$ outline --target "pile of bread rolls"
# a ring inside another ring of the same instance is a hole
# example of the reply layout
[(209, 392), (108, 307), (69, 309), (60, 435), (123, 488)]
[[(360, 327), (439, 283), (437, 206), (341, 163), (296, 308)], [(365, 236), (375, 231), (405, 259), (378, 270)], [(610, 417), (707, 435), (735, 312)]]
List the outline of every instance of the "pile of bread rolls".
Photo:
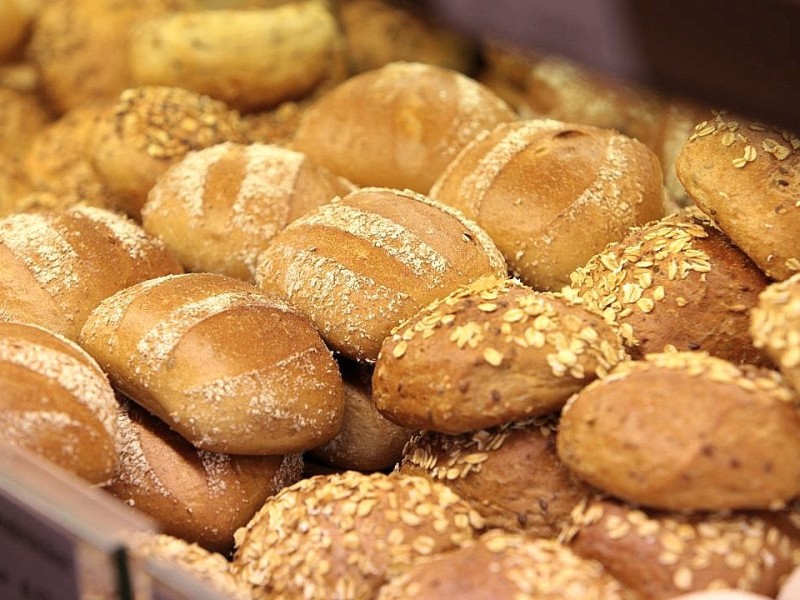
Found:
[(435, 23), (416, 6), (387, 0), (0, 0), (0, 437), (28, 448), (157, 520), (162, 533), (129, 540), (133, 557), (156, 557), (194, 573), (231, 599), (373, 599), (474, 598), (572, 600), (796, 600), (800, 595), (800, 258), (800, 137), (780, 127), (615, 81), (562, 59), (471, 38)]

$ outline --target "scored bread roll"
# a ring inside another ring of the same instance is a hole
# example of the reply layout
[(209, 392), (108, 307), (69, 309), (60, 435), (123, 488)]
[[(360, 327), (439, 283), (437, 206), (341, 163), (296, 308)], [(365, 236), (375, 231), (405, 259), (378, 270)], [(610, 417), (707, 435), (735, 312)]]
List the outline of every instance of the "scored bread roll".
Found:
[(750, 331), (756, 347), (761, 348), (774, 360), (780, 371), (796, 392), (800, 393), (800, 272), (781, 282), (775, 282), (762, 291), (758, 299), (758, 303), (750, 313), (751, 318)]
[(63, 337), (34, 325), (0, 322), (0, 437), (14, 445), (26, 448), (93, 484), (105, 483), (112, 477), (118, 462), (118, 431), (116, 417), (118, 408), (111, 385), (95, 361), (77, 345)]
[(336, 363), (311, 323), (285, 302), (245, 282), (221, 275), (197, 273), (156, 278), (130, 287), (104, 300), (90, 315), (80, 334), (81, 344), (98, 360), (117, 389), (157, 416), (199, 449), (234, 454), (283, 454), (303, 451), (330, 440), (339, 430), (344, 406), (342, 380)]

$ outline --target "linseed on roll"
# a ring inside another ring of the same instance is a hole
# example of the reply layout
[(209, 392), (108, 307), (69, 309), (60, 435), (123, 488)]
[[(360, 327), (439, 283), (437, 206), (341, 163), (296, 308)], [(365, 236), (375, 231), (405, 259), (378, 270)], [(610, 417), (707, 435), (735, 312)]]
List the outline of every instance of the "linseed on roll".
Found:
[(758, 303), (751, 312), (750, 332), (757, 347), (762, 348), (771, 356), (784, 376), (797, 392), (800, 393), (800, 272), (781, 282), (772, 283), (759, 296)]

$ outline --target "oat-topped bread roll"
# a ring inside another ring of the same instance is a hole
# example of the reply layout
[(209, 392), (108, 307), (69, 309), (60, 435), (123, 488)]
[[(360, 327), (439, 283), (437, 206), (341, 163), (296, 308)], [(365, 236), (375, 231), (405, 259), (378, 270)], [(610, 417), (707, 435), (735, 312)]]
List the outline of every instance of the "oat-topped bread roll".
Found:
[(773, 283), (760, 294), (757, 304), (750, 313), (751, 317), (750, 332), (757, 347), (762, 348), (773, 359), (783, 375), (796, 391), (800, 393), (800, 272), (781, 282)]
[(324, 94), (305, 113), (293, 141), (294, 147), (335, 172), (362, 186), (380, 186), (411, 189), (426, 194), (435, 180), (457, 153), (472, 140), (475, 135), (500, 123), (518, 119), (511, 108), (485, 86), (456, 71), (422, 63), (394, 62), (377, 69), (354, 76)]
[(468, 501), (485, 518), (487, 527), (496, 527), (508, 531), (519, 531), (535, 537), (552, 538), (558, 534), (574, 506), (593, 492), (578, 480), (558, 459), (555, 447), (557, 416), (553, 414), (453, 436), (427, 431), (415, 435), (406, 446), (399, 470), (404, 473), (422, 475), (446, 484)]
[(341, 376), (335, 361), (310, 322), (281, 299), (258, 290), (255, 286), (226, 276), (200, 273), (161, 277), (128, 288), (105, 300), (93, 311), (80, 333), (81, 344), (98, 360), (117, 389), (160, 418), (199, 449), (232, 454), (280, 454), (300, 452), (330, 440), (339, 430), (344, 404)]
[(572, 397), (562, 412), (557, 441), (558, 455), (578, 477), (617, 497), (651, 507), (678, 510), (754, 509), (778, 506), (800, 494), (800, 416), (795, 395), (776, 372), (747, 365), (738, 366), (705, 353), (671, 352), (647, 355), (644, 360), (620, 363), (605, 379), (592, 383)]
[(598, 499), (577, 505), (561, 538), (578, 555), (601, 562), (619, 580), (637, 592), (640, 600), (666, 600), (691, 591), (728, 589), (735, 588), (774, 597), (782, 580), (800, 561), (800, 547), (798, 537), (787, 528), (781, 515), (767, 512), (698, 514), (689, 516), (677, 513), (647, 511), (609, 500)]
[(138, 218), (148, 193), (160, 175), (190, 152), (228, 141), (245, 142), (245, 137), (240, 115), (221, 101), (180, 88), (163, 86), (143, 86), (127, 89), (121, 93), (113, 107), (95, 126), (91, 138), (91, 162), (101, 179), (113, 192), (121, 197), (121, 207), (134, 218)]
[(149, 235), (137, 224), (125, 217), (103, 209), (91, 207), (75, 207), (66, 211), (14, 214), (0, 220), (0, 320), (15, 320), (36, 323), (72, 339), (77, 339), (79, 331), (90, 312), (105, 298), (124, 288), (150, 278), (182, 272), (182, 268), (163, 243)]
[(374, 361), (384, 339), (395, 326), (435, 299), (445, 295), (457, 287), (486, 275), (505, 276), (505, 262), (488, 235), (459, 212), (415, 192), (380, 188), (363, 188), (312, 211), (289, 225), (275, 236), (260, 258), (256, 276), (260, 288), (284, 296), (312, 319), (324, 338), (335, 350), (352, 359)]
[(117, 405), (112, 388), (96, 362), (77, 345), (63, 337), (34, 325), (0, 322), (0, 439), (24, 447), (94, 484), (104, 483), (110, 479), (116, 467), (118, 452)]
[(631, 226), (640, 225), (664, 216), (661, 170), (655, 155), (639, 141), (609, 130), (545, 119), (500, 124), (493, 130), (480, 133), (450, 164), (431, 189), (433, 198), (458, 208), (487, 231), (503, 253), (512, 272), (527, 284), (538, 289), (557, 289), (569, 281), (569, 274), (610, 243), (621, 239)]
[(269, 496), (300, 479), (303, 467), (302, 457), (296, 454), (281, 456), (238, 456), (211, 452), (197, 449), (161, 421), (134, 403), (123, 399), (118, 420), (121, 444), (118, 468), (104, 489), (130, 506), (152, 517), (164, 532), (215, 551), (228, 552), (232, 549), (234, 532), (249, 521)]
[(165, 241), (187, 270), (219, 273), (250, 281), (254, 281), (257, 259), (272, 238), (288, 224), (307, 212), (355, 189), (352, 184), (311, 161), (304, 154), (274, 145), (225, 143), (191, 152), (160, 176), (151, 190), (142, 211), (142, 223), (145, 230)]
[(23, 92), (6, 87), (0, 86), (0, 105), (2, 109), (0, 113), (0, 152), (10, 157), (21, 158), (37, 134), (51, 119), (50, 115), (36, 94)]
[(736, 117), (723, 112), (715, 112), (714, 116), (697, 124), (677, 159), (676, 171), (688, 194), (701, 210), (718, 222), (721, 229), (773, 279), (783, 280), (800, 268), (800, 205), (800, 137), (793, 133)]
[(560, 291), (566, 297), (603, 312), (607, 320), (620, 326), (629, 351), (635, 357), (663, 351), (667, 345), (680, 350), (701, 350), (736, 363), (770, 364), (769, 359), (754, 346), (749, 333), (750, 311), (757, 303), (759, 294), (769, 282), (763, 272), (704, 215), (695, 209), (692, 213), (677, 213), (632, 230), (620, 241), (611, 244), (570, 275), (571, 284)]
[(488, 277), (459, 288), (445, 298), (437, 300), (397, 327), (383, 343), (373, 378), (373, 393), (376, 406), (388, 419), (407, 427), (456, 434), (557, 411), (571, 395), (626, 357), (619, 334), (599, 315), (548, 293), (535, 291), (516, 280)]
[(271, 497), (246, 527), (236, 532), (236, 549), (233, 562), (234, 573), (252, 586), (254, 600), (263, 600), (279, 597), (285, 600), (327, 600), (334, 598), (365, 600), (373, 598), (379, 587), (406, 570), (418, 559), (453, 549), (474, 538), (483, 527), (483, 520), (466, 502), (442, 484), (417, 476), (376, 473), (369, 475), (348, 471), (341, 474), (318, 476), (303, 480)]

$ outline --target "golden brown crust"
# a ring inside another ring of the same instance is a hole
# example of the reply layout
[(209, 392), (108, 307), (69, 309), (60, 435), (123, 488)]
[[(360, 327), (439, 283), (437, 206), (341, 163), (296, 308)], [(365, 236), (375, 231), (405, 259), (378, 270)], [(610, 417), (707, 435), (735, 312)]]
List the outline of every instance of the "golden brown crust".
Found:
[(698, 123), (677, 159), (676, 171), (688, 194), (701, 210), (712, 217), (726, 234), (768, 275), (781, 281), (800, 269), (800, 239), (797, 235), (800, 226), (800, 137), (793, 133), (729, 115), (724, 112), (715, 112), (713, 117)]
[(787, 387), (777, 372), (745, 365), (740, 367), (705, 353), (671, 352), (647, 355), (644, 360), (620, 363), (605, 379), (592, 383), (572, 398), (562, 413), (558, 436), (558, 455), (579, 478), (617, 497), (647, 506), (675, 510), (704, 510), (772, 508), (790, 500), (800, 492), (800, 422), (795, 394)]
[(800, 272), (781, 282), (771, 284), (759, 295), (758, 303), (751, 312), (750, 332), (757, 347), (764, 349), (775, 362), (783, 375), (796, 391), (800, 394)]
[(487, 277), (462, 287), (444, 298), (437, 300), (400, 325), (384, 340), (373, 377), (374, 402), (387, 418), (406, 427), (456, 434), (559, 410), (569, 396), (597, 377), (606, 374), (613, 365), (626, 357), (620, 337), (600, 316), (547, 293), (537, 292), (515, 280)]

